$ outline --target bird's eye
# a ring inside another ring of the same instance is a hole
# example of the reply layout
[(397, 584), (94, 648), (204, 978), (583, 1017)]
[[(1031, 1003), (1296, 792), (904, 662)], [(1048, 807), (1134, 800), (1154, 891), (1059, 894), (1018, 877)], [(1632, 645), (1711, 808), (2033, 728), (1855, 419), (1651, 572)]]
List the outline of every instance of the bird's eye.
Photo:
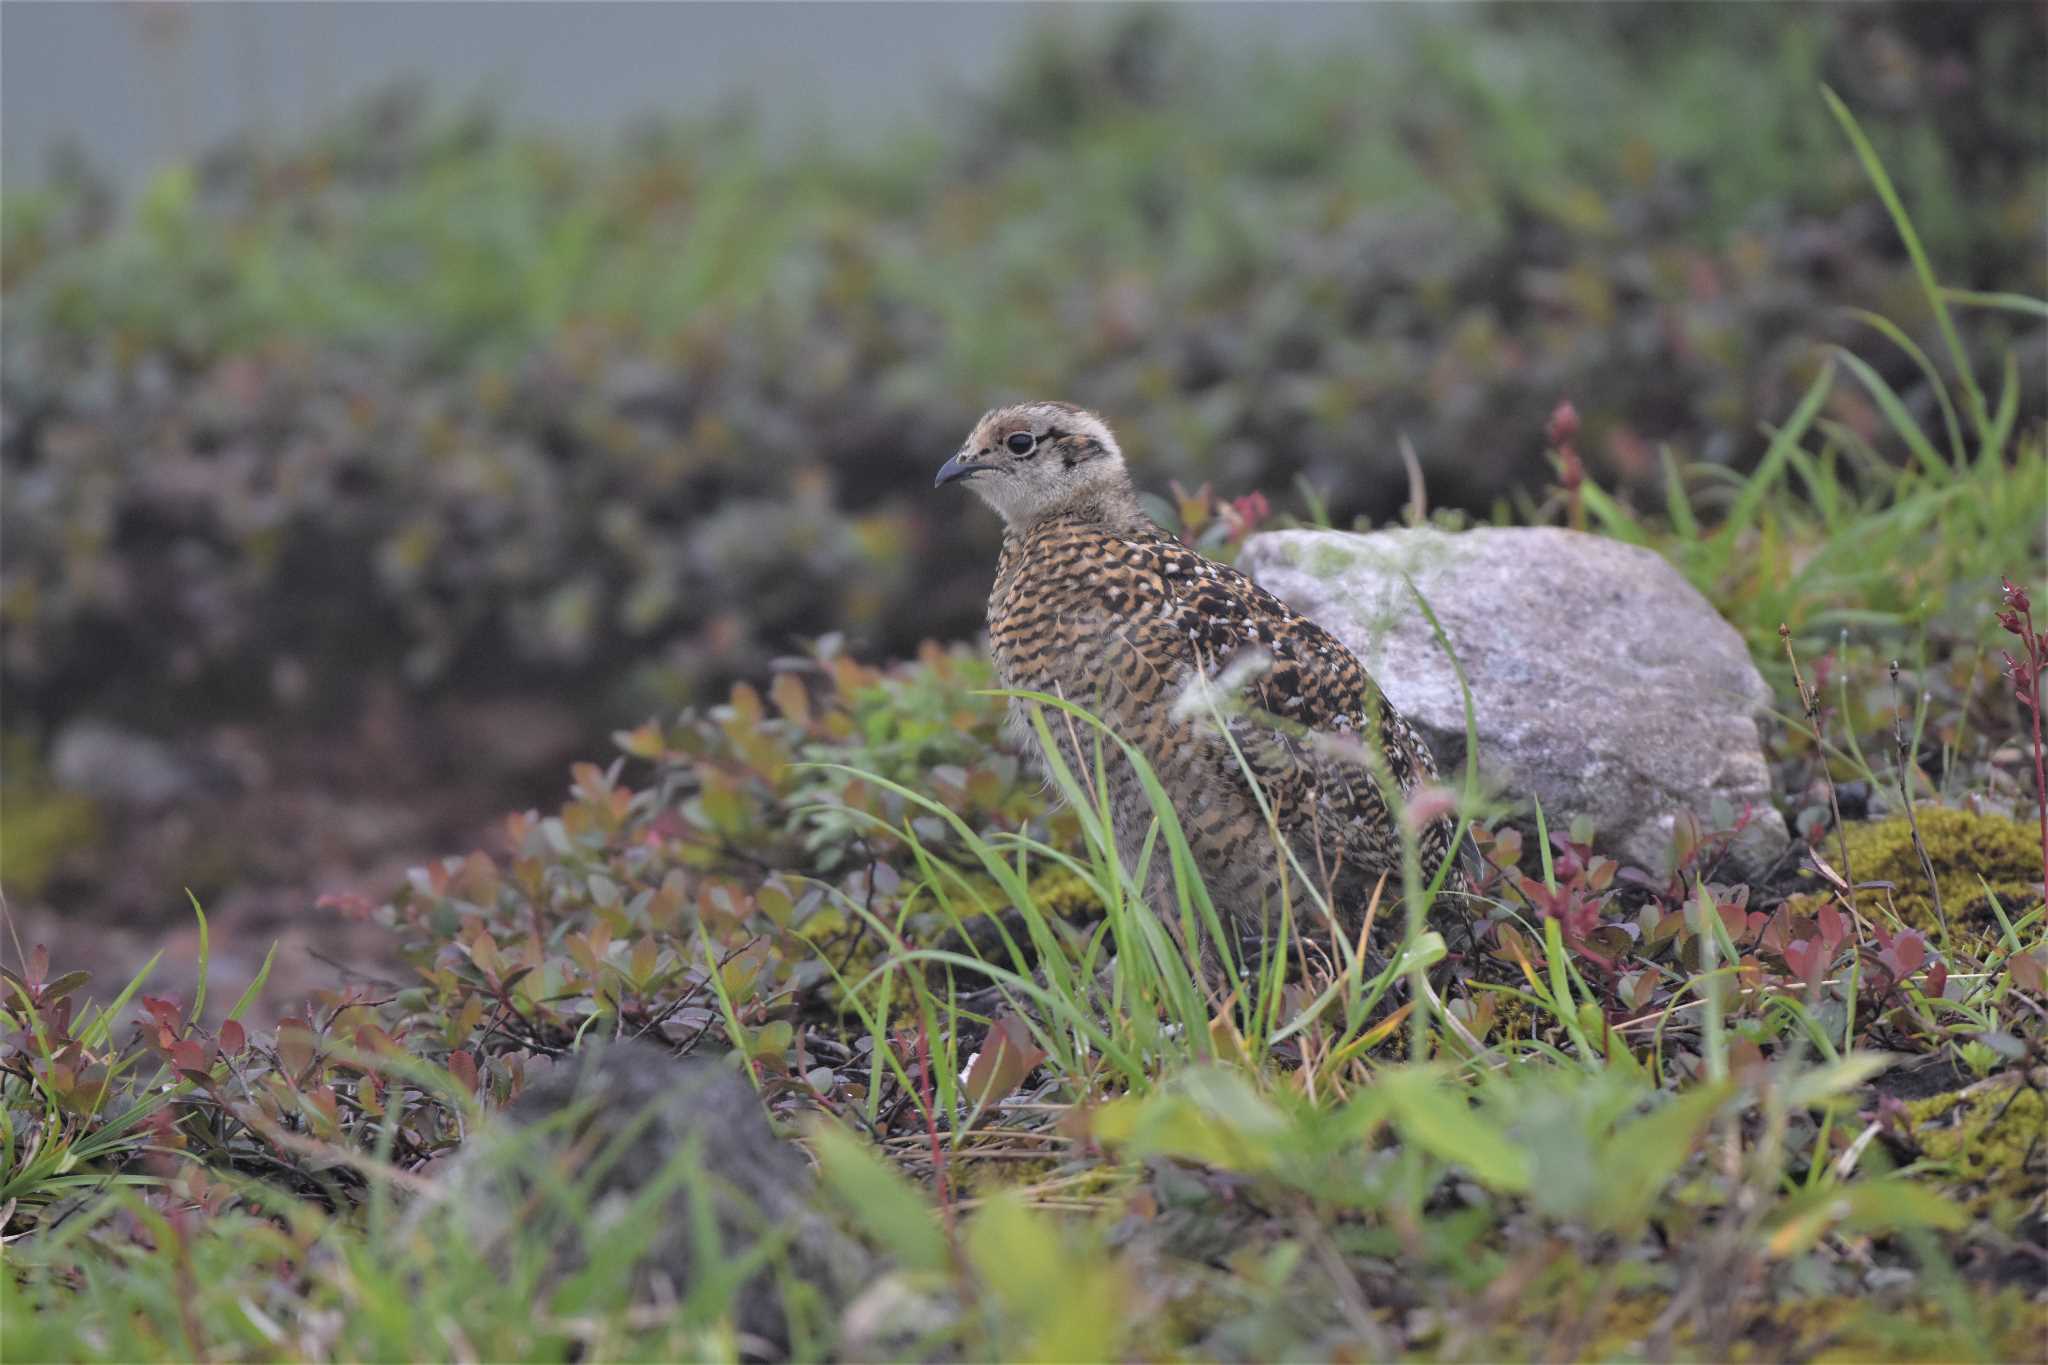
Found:
[(1018, 456), (1029, 455), (1034, 449), (1037, 440), (1031, 432), (1018, 431), (1008, 437), (1005, 444), (1010, 452)]

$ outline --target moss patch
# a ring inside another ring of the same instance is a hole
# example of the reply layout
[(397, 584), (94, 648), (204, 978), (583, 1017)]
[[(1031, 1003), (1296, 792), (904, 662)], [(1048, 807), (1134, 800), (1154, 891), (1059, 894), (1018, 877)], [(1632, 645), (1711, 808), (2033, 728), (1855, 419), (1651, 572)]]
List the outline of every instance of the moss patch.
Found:
[[(1728, 1359), (1737, 1362), (1788, 1360), (1823, 1362), (1914, 1361), (1970, 1358), (1977, 1349), (1968, 1334), (1936, 1303), (1828, 1295), (1750, 1306), (1739, 1334), (1728, 1345)], [(1990, 1350), (1990, 1359), (2030, 1359), (2036, 1357), (2043, 1327), (2048, 1325), (2048, 1307), (2033, 1303), (2016, 1287), (1976, 1290), (1969, 1295), (1974, 1336)], [(1620, 1297), (1608, 1310), (1588, 1355), (1604, 1359), (1638, 1355), (1669, 1301), (1664, 1295)], [(1703, 1342), (1692, 1323), (1680, 1323), (1672, 1342), (1677, 1359), (1702, 1359)], [(1500, 1348), (1511, 1355), (1513, 1338), (1502, 1338)]]
[(2039, 1091), (2012, 1074), (1974, 1087), (1908, 1104), (1913, 1136), (1925, 1159), (1950, 1171), (1949, 1191), (1964, 1207), (2008, 1233), (2048, 1189), (2048, 1102)]
[[(1951, 928), (1967, 938), (1969, 950), (1980, 955), (1998, 940), (1999, 925), (1985, 890), (1986, 882), (2011, 919), (2040, 898), (2041, 854), (2037, 827), (2007, 818), (1929, 806), (1915, 811)], [(1846, 833), (1852, 872), (1859, 882), (1884, 881), (1892, 884), (1889, 901), (1903, 919), (1938, 942), (1940, 923), (1907, 819), (1902, 817), (1847, 826)], [(1868, 891), (1859, 894), (1859, 904), (1869, 913), (1881, 913), (1888, 903), (1885, 891)]]
[(1103, 911), (1102, 903), (1094, 888), (1086, 879), (1063, 867), (1057, 867), (1034, 876), (1030, 884), (1031, 899), (1041, 910), (1051, 916), (1069, 920), (1086, 921), (1099, 917)]

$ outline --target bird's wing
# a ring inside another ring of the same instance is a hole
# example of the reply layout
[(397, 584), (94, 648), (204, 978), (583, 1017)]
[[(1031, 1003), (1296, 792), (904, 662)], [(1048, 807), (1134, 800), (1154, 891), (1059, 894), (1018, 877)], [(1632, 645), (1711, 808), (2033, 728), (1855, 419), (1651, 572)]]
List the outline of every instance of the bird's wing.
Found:
[[(1363, 665), (1341, 642), (1239, 573), (1161, 537), (1151, 549), (1172, 605), (1164, 618), (1180, 628), (1188, 664), (1216, 688), (1211, 717), (1198, 727), (1214, 738), (1225, 762), (1250, 770), (1281, 828), (1305, 832), (1312, 844), (1344, 861), (1382, 868), (1398, 861), (1400, 847), (1381, 783), (1406, 794), (1435, 776), (1427, 748), (1385, 700)], [(1448, 832), (1425, 828), (1422, 840), (1424, 866), (1434, 869), (1436, 842), (1447, 842)]]

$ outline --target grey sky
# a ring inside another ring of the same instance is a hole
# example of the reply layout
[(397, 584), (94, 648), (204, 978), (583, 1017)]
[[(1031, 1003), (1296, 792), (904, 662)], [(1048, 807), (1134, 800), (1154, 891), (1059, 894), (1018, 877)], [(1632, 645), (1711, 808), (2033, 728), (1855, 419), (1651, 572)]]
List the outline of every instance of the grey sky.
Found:
[[(0, 143), (7, 177), (39, 177), (54, 138), (75, 138), (94, 163), (130, 187), (167, 159), (187, 154), (239, 129), (258, 126), (289, 135), (402, 74), (426, 74), (450, 96), (493, 86), (519, 119), (598, 131), (647, 111), (698, 112), (736, 96), (750, 97), (771, 120), (799, 128), (813, 121), (856, 133), (908, 117), (944, 117), (945, 93), (991, 78), (1036, 25), (1099, 23), (1107, 8), (1080, 4), (731, 3), (685, 4), (426, 0), (336, 3), (113, 3), (108, 0), (8, 0), (0, 9)], [(1216, 40), (1308, 47), (1363, 39), (1374, 26), (1371, 5), (1217, 4), (1179, 7), (1187, 20)]]

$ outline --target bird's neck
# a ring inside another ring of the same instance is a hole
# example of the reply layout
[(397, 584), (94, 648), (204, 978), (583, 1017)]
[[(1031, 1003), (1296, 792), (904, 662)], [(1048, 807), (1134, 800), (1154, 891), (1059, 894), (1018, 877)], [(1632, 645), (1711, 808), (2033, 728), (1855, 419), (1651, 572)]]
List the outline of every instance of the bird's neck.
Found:
[(1153, 523), (1143, 510), (1135, 490), (1126, 477), (1078, 489), (1066, 497), (1035, 509), (1029, 517), (1021, 518), (1009, 527), (1007, 539), (1022, 540), (1041, 530), (1056, 527), (1082, 527), (1117, 532), (1132, 532), (1151, 528)]

